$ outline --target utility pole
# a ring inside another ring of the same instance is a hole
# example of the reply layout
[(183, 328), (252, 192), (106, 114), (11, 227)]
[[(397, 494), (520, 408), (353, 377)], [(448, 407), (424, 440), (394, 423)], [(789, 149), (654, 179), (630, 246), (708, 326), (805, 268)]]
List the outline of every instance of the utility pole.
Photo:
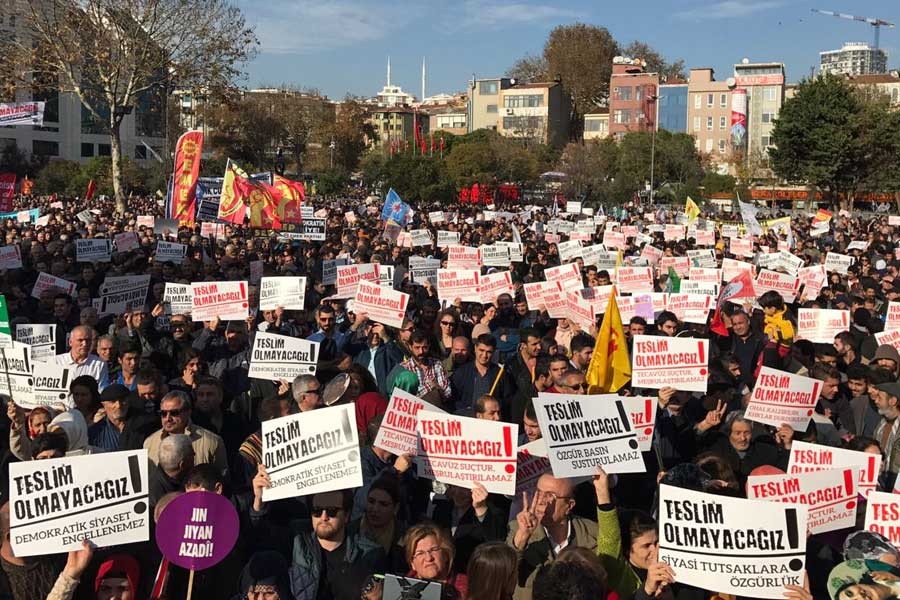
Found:
[(335, 143), (333, 135), (329, 146), (330, 150), (330, 169), (333, 169), (334, 165), (334, 151), (336, 146)]
[[(651, 132), (651, 154), (650, 177), (650, 184), (649, 197), (650, 205), (653, 206), (654, 196), (654, 181), (655, 159), (655, 143), (657, 124), (655, 118)], [(656, 95), (652, 95), (647, 99), (655, 105), (658, 98)]]

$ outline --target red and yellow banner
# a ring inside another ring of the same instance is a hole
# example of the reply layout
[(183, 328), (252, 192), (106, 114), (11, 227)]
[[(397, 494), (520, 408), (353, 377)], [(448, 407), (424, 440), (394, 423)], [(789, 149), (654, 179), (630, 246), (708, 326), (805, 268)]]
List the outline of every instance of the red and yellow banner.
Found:
[(228, 159), (224, 176), (218, 214), (218, 220), (240, 225), (244, 223), (246, 212), (245, 200), (249, 194), (249, 176), (237, 164)]
[(305, 189), (302, 182), (293, 181), (278, 175), (274, 175), (274, 187), (280, 192), (281, 196), (277, 208), (277, 214), (279, 219), (284, 223), (301, 223), (301, 218), (300, 207), (303, 203), (305, 199)]
[(195, 222), (196, 204), (196, 187), (199, 173), (203, 139), (203, 133), (199, 131), (188, 131), (179, 138), (176, 148), (174, 167), (174, 176), (171, 217), (178, 220), (179, 225), (193, 226)]
[(250, 228), (274, 229), (279, 231), (282, 227), (282, 223), (278, 215), (277, 210), (281, 200), (282, 194), (276, 187), (252, 180), (248, 182), (251, 187), (249, 192)]

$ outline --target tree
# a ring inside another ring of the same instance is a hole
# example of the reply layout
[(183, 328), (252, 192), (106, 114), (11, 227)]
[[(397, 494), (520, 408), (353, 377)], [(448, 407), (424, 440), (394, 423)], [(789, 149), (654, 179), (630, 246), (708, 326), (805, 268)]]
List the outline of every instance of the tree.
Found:
[(283, 127), (280, 115), (276, 114), (270, 109), (266, 98), (260, 98), (255, 95), (232, 95), (205, 103), (200, 110), (200, 116), (208, 126), (210, 131), (207, 136), (208, 148), (222, 157), (234, 159), (243, 169), (271, 169), (269, 155), (274, 155), (276, 140), (283, 136)]
[[(704, 174), (701, 165), (701, 158), (696, 149), (694, 139), (686, 134), (661, 130), (656, 133), (655, 154), (653, 161), (653, 181), (655, 189), (654, 197), (669, 194), (672, 201), (683, 201), (686, 195), (694, 194)], [(625, 134), (620, 143), (615, 178), (612, 195), (619, 202), (630, 200), (635, 192), (644, 188), (644, 184), (650, 181), (652, 134), (647, 132), (634, 132)]]
[(608, 97), (612, 66), (612, 59), (618, 54), (619, 46), (606, 28), (578, 23), (573, 25), (558, 26), (551, 31), (543, 51), (543, 57), (547, 64), (547, 73), (550, 79), (559, 79), (571, 98), (571, 122), (570, 135), (573, 140), (581, 139), (584, 112), (591, 107), (605, 103)]
[(467, 187), (477, 183), (482, 184), (494, 182), (497, 170), (497, 159), (489, 143), (481, 143), (476, 141), (462, 142), (458, 141), (446, 161), (449, 175), (457, 188)]
[(558, 169), (567, 175), (563, 188), (565, 193), (570, 197), (587, 201), (600, 200), (608, 192), (609, 184), (615, 178), (618, 155), (618, 146), (613, 138), (606, 138), (599, 140), (590, 140), (583, 144), (575, 142), (568, 144), (563, 151), (559, 164)]
[(683, 59), (678, 59), (671, 63), (667, 62), (663, 56), (649, 45), (636, 39), (623, 48), (621, 52), (625, 56), (636, 58), (640, 58), (647, 62), (646, 71), (658, 73), (661, 81), (675, 78), (682, 79), (686, 79), (685, 68), (685, 63)]
[(49, 90), (74, 93), (96, 122), (102, 123), (110, 137), (112, 183), (118, 212), (125, 212), (125, 192), (123, 187), (120, 127), (125, 115), (149, 95), (166, 96), (166, 88), (213, 89), (228, 86), (238, 74), (238, 65), (252, 57), (256, 39), (239, 9), (226, 0), (43, 0), (19, 4), (26, 7), (22, 13), (26, 35), (6, 38), (0, 57), (0, 70), (5, 77), (15, 77), (27, 85), (45, 87)]
[(325, 129), (322, 142), (327, 154), (331, 149), (329, 147), (333, 139), (334, 145), (333, 154), (335, 167), (340, 166), (349, 172), (356, 169), (369, 141), (378, 138), (374, 128), (368, 120), (368, 113), (366, 107), (357, 99), (348, 95), (337, 109), (336, 117), (332, 126)]
[(507, 77), (513, 78), (520, 82), (537, 82), (549, 80), (548, 71), (548, 65), (544, 56), (526, 55), (525, 57), (518, 59), (510, 69), (506, 73)]
[(769, 149), (770, 164), (778, 176), (793, 183), (806, 184), (822, 189), (828, 197), (844, 192), (849, 197), (858, 183), (864, 167), (858, 125), (861, 121), (862, 102), (847, 83), (838, 76), (827, 74), (800, 82), (796, 95), (783, 104), (773, 130), (772, 141), (775, 147)]
[(858, 116), (857, 127), (860, 137), (860, 147), (862, 155), (859, 162), (865, 167), (858, 186), (861, 191), (877, 193), (893, 193), (900, 210), (900, 133), (900, 113), (891, 109), (889, 98), (883, 95), (871, 95), (863, 93), (861, 110)]

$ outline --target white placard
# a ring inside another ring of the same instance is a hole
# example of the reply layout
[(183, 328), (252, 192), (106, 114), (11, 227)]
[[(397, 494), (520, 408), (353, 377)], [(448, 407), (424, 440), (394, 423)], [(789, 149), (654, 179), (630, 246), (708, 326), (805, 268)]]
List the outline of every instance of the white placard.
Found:
[(98, 312), (102, 317), (109, 314), (120, 314), (138, 309), (143, 309), (146, 301), (150, 283), (150, 275), (139, 275), (135, 276), (106, 277), (100, 288), (101, 297), (99, 301)]
[(32, 372), (33, 364), (29, 346), (23, 343), (17, 342), (10, 347), (0, 349), (0, 394), (11, 397), (14, 403), (24, 408), (34, 408)]
[(810, 309), (800, 308), (798, 312), (798, 323), (796, 335), (797, 339), (804, 339), (816, 343), (833, 344), (835, 336), (839, 333), (850, 330), (850, 310), (822, 309)]
[(444, 413), (445, 411), (396, 387), (393, 392), (377, 435), (373, 445), (397, 456), (404, 455), (416, 455), (418, 448), (417, 434), (418, 418), (419, 412), (423, 410), (438, 413)]
[(855, 468), (858, 473), (858, 492), (865, 497), (877, 488), (882, 459), (881, 454), (873, 454), (865, 452), (812, 444), (800, 441), (794, 440), (791, 446), (787, 473), (791, 474), (813, 472), (841, 468)]
[(804, 505), (808, 507), (808, 523), (809, 533), (813, 535), (856, 526), (857, 487), (855, 473), (852, 468), (848, 468), (798, 474), (780, 474), (748, 477), (746, 486), (748, 498), (753, 499)]
[(437, 233), (437, 246), (445, 248), (459, 244), (460, 236), (459, 232), (438, 230)]
[(651, 450), (658, 403), (657, 398), (641, 396), (615, 396), (614, 398), (622, 403), (629, 417), (632, 427), (636, 433), (640, 452), (646, 452)]
[(260, 310), (274, 310), (280, 307), (289, 310), (303, 310), (305, 302), (306, 278), (302, 277), (288, 276), (284, 277), (265, 277), (261, 278), (259, 296)]
[(869, 494), (867, 502), (864, 530), (880, 533), (896, 546), (900, 544), (900, 494), (874, 491)]
[(377, 263), (366, 263), (362, 264), (352, 264), (337, 267), (337, 271), (336, 284), (337, 290), (333, 297), (342, 299), (347, 298), (353, 298), (356, 294), (358, 283), (362, 280), (373, 282), (379, 282), (379, 269), (380, 265)]
[(707, 389), (709, 347), (709, 341), (704, 339), (684, 338), (639, 335), (634, 337), (632, 363), (632, 384), (634, 388), (661, 389), (668, 386), (680, 391), (696, 391), (705, 393)]
[(486, 245), (479, 248), (483, 266), (490, 267), (508, 267), (510, 263), (509, 249), (505, 246), (495, 245)]
[(0, 247), (0, 268), (5, 270), (12, 269), (22, 268), (21, 252), (18, 244), (11, 245)]
[(482, 265), (481, 249), (466, 246), (452, 245), (448, 247), (448, 252), (447, 269), (480, 269)]
[(753, 248), (753, 244), (752, 240), (732, 237), (729, 243), (729, 249), (730, 253), (736, 256), (741, 256), (751, 258), (755, 255)]
[(826, 253), (825, 268), (827, 272), (835, 272), (847, 276), (849, 268), (855, 261), (854, 257), (833, 252)]
[(760, 271), (754, 283), (754, 287), (757, 297), (761, 296), (768, 291), (775, 291), (779, 293), (786, 303), (792, 303), (799, 292), (800, 284), (799, 278), (793, 275), (778, 272), (764, 269)]
[(110, 262), (111, 258), (112, 246), (111, 240), (107, 239), (100, 239), (91, 238), (87, 239), (76, 239), (76, 261), (92, 263), (97, 262)]
[(453, 303), (457, 297), (466, 302), (481, 302), (480, 285), (480, 270), (469, 270), (437, 269), (437, 290), (439, 300)]
[(10, 540), (16, 557), (47, 555), (82, 549), (83, 540), (88, 539), (97, 547), (119, 546), (148, 540), (152, 515), (148, 499), (148, 453), (143, 450), (127, 451), (11, 463), (9, 467), (10, 495)]
[(272, 486), (263, 490), (263, 499), (268, 502), (285, 498), (310, 495), (330, 491), (360, 487), (363, 483), (357, 432), (353, 404), (316, 409), (284, 417), (263, 421), (261, 430), (263, 463), (267, 470)]
[(368, 281), (361, 280), (358, 285), (354, 301), (354, 307), (357, 313), (367, 313), (369, 319), (392, 327), (401, 328), (409, 302), (409, 295)]
[(16, 404), (30, 410), (42, 405), (48, 407), (62, 405), (69, 406), (69, 387), (73, 378), (71, 369), (52, 362), (35, 362), (33, 363), (32, 384), (32, 396), (29, 402), (23, 402), (16, 398)]
[(794, 431), (806, 431), (818, 400), (822, 382), (818, 380), (786, 372), (763, 366), (758, 375), (745, 415), (748, 419), (778, 428), (785, 424), (789, 425)]
[(431, 246), (433, 242), (430, 231), (427, 229), (419, 229), (410, 231), (411, 243), (413, 247), (422, 246)]
[(583, 288), (583, 282), (579, 268), (576, 263), (569, 263), (567, 264), (546, 268), (544, 272), (546, 280), (550, 282), (557, 281), (561, 283), (564, 290), (577, 290)]
[(564, 242), (560, 242), (557, 246), (560, 262), (564, 263), (572, 261), (582, 256), (582, 246), (581, 241), (574, 240)]
[(617, 290), (622, 293), (637, 293), (652, 292), (654, 287), (653, 272), (651, 267), (619, 267), (616, 271), (616, 282)]
[(157, 242), (157, 247), (155, 257), (156, 262), (162, 263), (169, 262), (176, 264), (182, 264), (187, 256), (187, 246), (183, 244), (172, 242), (167, 242), (161, 240)]
[(722, 280), (728, 282), (739, 276), (745, 271), (750, 273), (751, 278), (755, 278), (755, 268), (753, 264), (729, 258), (723, 258), (722, 267)]
[(496, 302), (498, 296), (502, 294), (509, 294), (511, 297), (514, 293), (514, 288), (510, 271), (502, 271), (500, 272), (480, 276), (480, 291), (482, 304), (491, 304)]
[(190, 315), (193, 303), (193, 292), (190, 284), (178, 284), (166, 282), (164, 290), (163, 298), (166, 314), (171, 315)]
[(319, 343), (293, 337), (269, 333), (261, 332), (256, 332), (250, 358), (248, 377), (273, 381), (286, 380), (290, 382), (299, 375), (315, 375), (319, 351)]
[(715, 307), (715, 298), (709, 295), (699, 294), (689, 294), (680, 293), (676, 294), (669, 294), (667, 301), (666, 310), (670, 311), (681, 321), (689, 323), (706, 324), (709, 315), (709, 311)]
[(114, 245), (117, 252), (124, 252), (140, 248), (140, 242), (136, 233), (134, 232), (124, 232), (115, 235), (114, 240)]
[(216, 318), (223, 320), (245, 320), (248, 313), (247, 281), (228, 281), (226, 282), (214, 282), (192, 283), (192, 308), (191, 313), (193, 321), (210, 321)]
[(56, 355), (56, 324), (16, 324), (15, 337), (16, 341), (29, 346), (31, 354), (32, 361), (52, 361)]

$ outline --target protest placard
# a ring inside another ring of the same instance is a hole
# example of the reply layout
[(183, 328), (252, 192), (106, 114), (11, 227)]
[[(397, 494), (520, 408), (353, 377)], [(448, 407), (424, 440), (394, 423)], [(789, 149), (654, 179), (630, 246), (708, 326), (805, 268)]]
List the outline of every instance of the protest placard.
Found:
[(466, 246), (452, 245), (448, 249), (447, 269), (479, 269), (482, 265), (481, 249)]
[(681, 321), (689, 323), (705, 324), (709, 316), (709, 311), (715, 307), (715, 298), (709, 295), (699, 294), (680, 293), (676, 294), (669, 294), (667, 301), (666, 309), (674, 314)]
[(151, 275), (106, 277), (100, 288), (101, 295), (97, 312), (102, 316), (110, 314), (120, 314), (137, 309), (143, 310), (149, 289)]
[(639, 293), (652, 292), (654, 287), (653, 273), (651, 267), (619, 267), (616, 271), (616, 280), (617, 290), (622, 293)]
[(29, 346), (20, 342), (14, 342), (10, 347), (0, 348), (0, 394), (11, 397), (14, 403), (24, 408), (34, 406), (32, 372), (33, 364)]
[(826, 285), (827, 275), (823, 264), (806, 267), (801, 267), (798, 271), (798, 277), (803, 288), (803, 295), (807, 298), (816, 298), (821, 293), (821, 289)]
[(124, 252), (140, 248), (140, 242), (136, 233), (128, 231), (129, 232), (123, 232), (115, 235), (114, 240), (114, 245), (117, 252)]
[(782, 250), (777, 255), (778, 266), (786, 272), (793, 275), (797, 275), (804, 262), (803, 258), (795, 256), (788, 251)]
[(878, 345), (883, 345), (887, 344), (891, 345), (900, 352), (900, 329), (896, 329), (894, 330), (874, 334), (874, 336)]
[(56, 324), (20, 324), (16, 324), (15, 340), (30, 347), (31, 357), (32, 361), (48, 361), (53, 360), (56, 355)]
[(808, 507), (808, 523), (809, 533), (813, 535), (855, 526), (856, 520), (857, 492), (856, 474), (852, 468), (845, 468), (799, 474), (779, 474), (748, 477), (746, 486), (748, 499), (754, 499), (804, 505)]
[(289, 310), (303, 310), (305, 301), (306, 277), (284, 276), (286, 277), (265, 277), (261, 278), (259, 296), (260, 310), (274, 310), (280, 307)]
[(323, 218), (313, 218), (309, 219), (304, 219), (301, 223), (297, 224), (297, 232), (290, 237), (297, 239), (311, 241), (325, 241), (327, 232), (327, 220)]
[(351, 404), (328, 407), (264, 421), (261, 429), (263, 463), (267, 470), (272, 486), (263, 490), (263, 500), (269, 501), (330, 491), (359, 487), (363, 484), (354, 408)]
[(900, 216), (896, 215), (890, 215), (892, 216), (888, 216), (888, 225), (891, 226), (900, 226)]
[(192, 308), (191, 313), (193, 321), (209, 321), (217, 318), (224, 321), (229, 320), (245, 320), (248, 313), (247, 281), (224, 281), (222, 282), (212, 282), (192, 283)]
[(136, 218), (136, 226), (140, 228), (141, 227), (154, 228), (155, 224), (155, 217), (150, 215), (138, 215)]
[(658, 272), (661, 274), (668, 274), (668, 269), (671, 267), (680, 278), (685, 279), (689, 274), (691, 263), (687, 256), (680, 257), (672, 256), (664, 256), (659, 259), (658, 268)]
[(319, 351), (319, 343), (309, 341), (299, 338), (260, 331), (255, 333), (250, 359), (248, 377), (273, 381), (284, 380), (291, 381), (299, 375), (315, 375)]
[(634, 316), (639, 316), (645, 319), (649, 323), (654, 323), (654, 317), (651, 294), (638, 294), (630, 296), (621, 296), (617, 298), (617, 302), (622, 322), (627, 324)]
[(457, 297), (466, 302), (481, 302), (480, 283), (480, 270), (472, 269), (465, 270), (443, 269), (437, 269), (437, 290), (439, 300), (453, 303)]
[(858, 451), (812, 444), (800, 441), (794, 440), (791, 446), (787, 473), (791, 474), (813, 472), (832, 469), (854, 468), (858, 474), (857, 480), (859, 493), (866, 497), (877, 487), (882, 459), (881, 455)]
[(888, 304), (885, 318), (884, 331), (888, 332), (900, 329), (900, 302), (889, 301)]
[(479, 249), (483, 266), (490, 267), (508, 267), (510, 263), (509, 251), (508, 247), (499, 245), (482, 245)]
[(203, 490), (177, 496), (167, 504), (159, 517), (155, 530), (155, 537), (159, 550), (168, 561), (184, 569), (195, 571), (205, 570), (219, 563), (226, 558), (235, 546), (240, 528), (239, 518), (235, 507), (227, 497)]
[(847, 275), (849, 267), (856, 261), (853, 257), (833, 252), (826, 253), (826, 258), (824, 266), (825, 270), (830, 273), (833, 272), (839, 273), (843, 275)]
[(721, 236), (724, 238), (736, 238), (739, 234), (739, 227), (736, 225), (724, 225), (724, 223), (721, 227)]
[(166, 314), (173, 315), (190, 315), (193, 302), (193, 292), (190, 284), (178, 284), (166, 282), (163, 297), (163, 302)]
[(585, 330), (589, 330), (596, 325), (597, 305), (593, 302), (591, 296), (594, 294), (583, 295), (581, 290), (570, 290), (565, 292), (566, 308), (566, 317), (581, 327)]
[(566, 204), (565, 212), (569, 214), (581, 214), (582, 208), (582, 202), (578, 201), (570, 200)]
[(88, 224), (94, 222), (94, 217), (90, 210), (86, 209), (76, 213), (76, 218), (83, 223)]
[(709, 341), (704, 339), (682, 338), (672, 338), (655, 336), (639, 335), (634, 337), (632, 364), (632, 385), (636, 388), (660, 389), (664, 387), (671, 387), (681, 391), (690, 391), (707, 392)]
[(21, 252), (18, 243), (6, 246), (0, 247), (0, 269), (6, 270), (22, 268)]
[(417, 285), (424, 285), (427, 280), (432, 286), (436, 286), (437, 282), (437, 271), (441, 266), (441, 260), (437, 259), (414, 256), (410, 256), (409, 261), (408, 269), (410, 281)]
[(97, 262), (109, 262), (111, 258), (112, 244), (110, 239), (101, 239), (90, 238), (86, 239), (76, 239), (76, 261), (92, 263)]
[(155, 261), (160, 263), (171, 262), (174, 264), (182, 264), (187, 256), (187, 246), (184, 244), (159, 240), (157, 244), (155, 257)]
[(872, 531), (885, 537), (895, 546), (900, 545), (900, 494), (884, 492), (873, 491), (869, 494), (867, 502), (864, 529), (868, 531)]
[(565, 295), (560, 282), (544, 282), (534, 282), (522, 284), (528, 305), (529, 310), (550, 310), (546, 307), (555, 301), (558, 302), (561, 297), (563, 308), (565, 308)]
[(822, 383), (819, 380), (763, 366), (758, 375), (745, 415), (748, 419), (778, 428), (786, 423), (796, 431), (806, 431), (818, 399)]
[(732, 237), (729, 243), (729, 252), (736, 256), (741, 256), (751, 258), (755, 255), (753, 248), (753, 240), (747, 239)]
[(666, 224), (664, 230), (664, 241), (679, 241), (685, 239), (685, 228), (683, 225), (675, 224)]
[(433, 224), (445, 222), (445, 216), (443, 211), (432, 211), (428, 213), (429, 221)]
[(359, 281), (354, 302), (356, 314), (366, 313), (371, 321), (380, 323), (400, 329), (409, 304), (409, 294), (363, 280)]
[(515, 493), (516, 454), (517, 446), (516, 441), (517, 431), (515, 426), (507, 423), (427, 411), (423, 409), (418, 414), (417, 431), (419, 435), (416, 462), (419, 468), (419, 476), (445, 483), (471, 489), (477, 481), (489, 492), (509, 495)]
[(799, 291), (800, 285), (800, 280), (797, 276), (764, 269), (758, 274), (754, 284), (754, 288), (757, 296), (758, 297), (769, 291), (775, 291), (780, 294), (786, 303), (792, 303), (795, 299)]
[(411, 241), (412, 247), (423, 246), (430, 246), (433, 242), (430, 231), (427, 229), (419, 229), (410, 231)]
[(806, 547), (807, 508), (801, 505), (734, 498), (704, 493), (667, 485), (660, 485), (659, 542), (658, 560), (667, 563), (676, 573), (680, 584), (744, 597), (782, 599), (785, 585), (803, 586)]
[(624, 250), (627, 246), (625, 234), (608, 229), (604, 231), (603, 241), (603, 245), (608, 249)]
[(9, 467), (10, 509), (10, 542), (17, 557), (41, 556), (82, 549), (82, 540), (89, 540), (97, 547), (114, 546), (149, 540), (149, 521), (152, 516), (148, 501), (148, 456), (146, 450), (135, 450), (11, 463)]
[(694, 233), (695, 245), (700, 246), (715, 246), (715, 232), (707, 230), (696, 230)]
[(378, 283), (379, 277), (379, 271), (380, 265), (377, 263), (364, 263), (339, 266), (337, 268), (336, 286), (337, 290), (333, 297), (342, 299), (347, 298), (353, 298), (356, 294), (358, 283), (362, 280)]
[(69, 406), (69, 386), (73, 378), (71, 369), (52, 362), (41, 362), (33, 361), (32, 366), (32, 394), (30, 398), (23, 400), (16, 398), (15, 403), (23, 408), (32, 409), (41, 406), (49, 407), (62, 405)]
[[(609, 255), (606, 249), (601, 245), (595, 245), (582, 247), (580, 242), (578, 242), (580, 255), (582, 256), (584, 265), (586, 266), (597, 265), (600, 260)], [(613, 260), (616, 259), (614, 255)]]
[(517, 448), (516, 487), (515, 494), (518, 499), (524, 491), (530, 497), (536, 488), (538, 479), (545, 474), (552, 474), (552, 468), (547, 449), (545, 439), (540, 438)]
[(560, 242), (557, 246), (560, 262), (564, 263), (572, 261), (582, 256), (582, 241), (574, 240), (564, 242)]
[(340, 266), (344, 266), (348, 264), (348, 258), (336, 258), (329, 260), (323, 260), (322, 266), (323, 272), (322, 282), (326, 285), (330, 285), (335, 284), (337, 276), (337, 268)]
[(799, 308), (798, 313), (798, 323), (796, 335), (797, 339), (804, 339), (816, 343), (833, 344), (835, 336), (842, 331), (848, 331), (851, 323), (849, 310), (825, 309), (811, 309)]
[(638, 444), (638, 449), (642, 452), (651, 451), (658, 403), (657, 398), (642, 396), (620, 396), (611, 394), (596, 396), (605, 400), (621, 402), (628, 417), (632, 428), (636, 433)]
[(453, 246), (459, 244), (460, 236), (459, 232), (455, 231), (449, 231), (437, 230), (437, 246), (444, 248)]
[(514, 293), (512, 278), (510, 271), (503, 271), (480, 276), (480, 286), (481, 302), (484, 304), (494, 303), (499, 295), (504, 294), (508, 294), (512, 297)]
[(398, 456), (406, 454), (415, 455), (418, 449), (417, 434), (418, 414), (423, 410), (439, 413), (444, 413), (441, 409), (404, 391), (397, 386), (393, 392), (373, 445)]
[(222, 223), (218, 223), (203, 221), (201, 225), (200, 237), (205, 238), (222, 238), (226, 232), (226, 225)]
[(509, 258), (510, 262), (524, 262), (523, 249), (523, 243), (497, 241), (494, 245), (506, 247), (509, 253)]
[(643, 247), (639, 257), (646, 259), (650, 264), (658, 263), (660, 259), (664, 256), (664, 252), (654, 246), (648, 244)]
[[(721, 269), (700, 267), (691, 267), (688, 276), (690, 281), (701, 283), (712, 283), (717, 284), (722, 281), (722, 273)], [(682, 285), (685, 283), (683, 280)]]
[(691, 267), (713, 268), (717, 268), (717, 261), (715, 253), (712, 249), (689, 249), (687, 252), (687, 256), (690, 262)]
[(739, 276), (745, 271), (750, 273), (751, 278), (755, 278), (755, 267), (750, 263), (728, 258), (723, 258), (722, 265), (722, 280), (728, 282)]
[(544, 270), (545, 277), (547, 281), (560, 281), (564, 290), (576, 290), (584, 287), (580, 270), (576, 263), (568, 263), (559, 266), (549, 267)]
[(598, 465), (608, 473), (623, 473), (644, 472), (644, 466), (637, 436), (623, 403), (614, 395), (593, 396), (540, 393), (534, 401), (535, 410), (555, 477), (593, 476)]
[(179, 226), (178, 219), (158, 218), (154, 218), (153, 231), (155, 235), (160, 235), (164, 237), (177, 237)]

